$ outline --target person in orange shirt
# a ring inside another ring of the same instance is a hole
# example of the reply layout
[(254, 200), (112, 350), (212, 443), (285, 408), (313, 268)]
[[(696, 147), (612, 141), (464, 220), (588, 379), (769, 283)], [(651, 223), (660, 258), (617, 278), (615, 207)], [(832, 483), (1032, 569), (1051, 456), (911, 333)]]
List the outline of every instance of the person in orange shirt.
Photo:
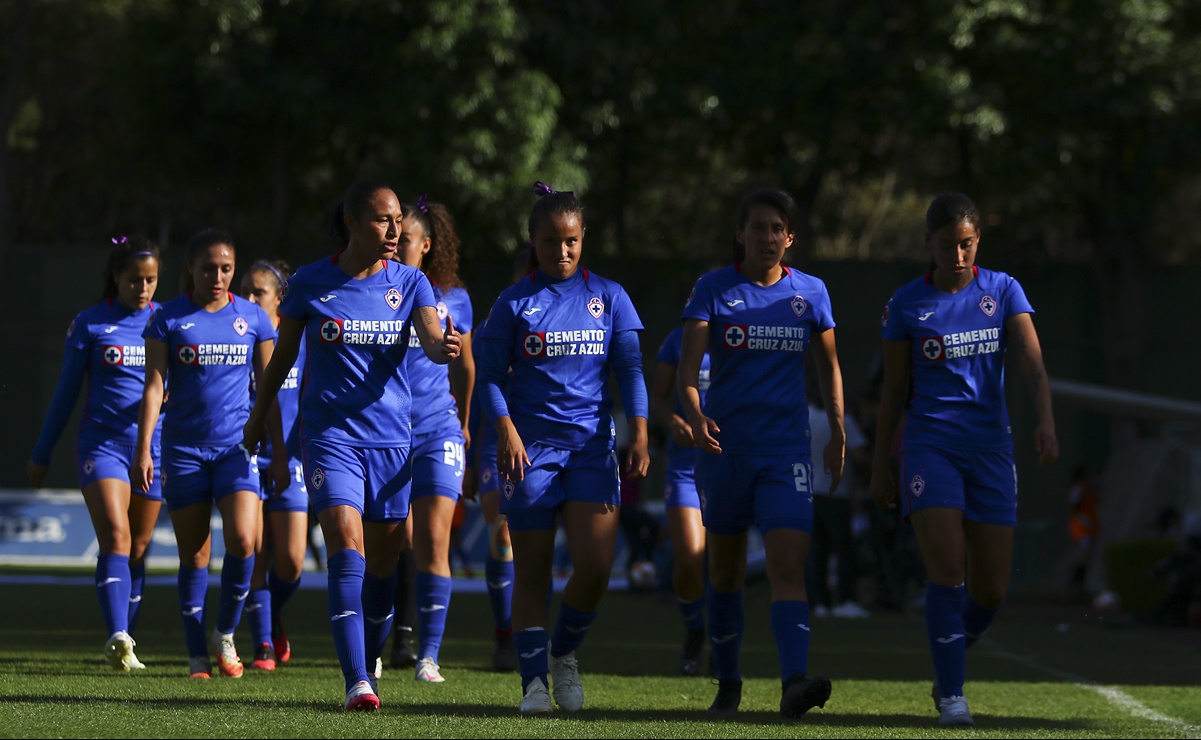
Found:
[(1088, 470), (1084, 465), (1078, 465), (1073, 472), (1072, 483), (1067, 494), (1071, 512), (1068, 520), (1069, 532), (1076, 554), (1076, 564), (1073, 571), (1071, 585), (1072, 593), (1077, 597), (1083, 599), (1086, 595), (1086, 576), (1089, 565), (1093, 558), (1098, 539), (1101, 531), (1098, 507), (1099, 498)]

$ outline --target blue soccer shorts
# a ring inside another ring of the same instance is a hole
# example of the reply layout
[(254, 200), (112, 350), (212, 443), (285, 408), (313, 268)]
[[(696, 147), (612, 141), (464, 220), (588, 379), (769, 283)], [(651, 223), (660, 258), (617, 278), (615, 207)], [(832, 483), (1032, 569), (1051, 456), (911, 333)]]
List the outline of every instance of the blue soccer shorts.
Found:
[(812, 468), (809, 455), (801, 453), (786, 455), (760, 455), (728, 453), (712, 454), (703, 452), (697, 457), (696, 482), (701, 502), (702, 518), (707, 530), (718, 535), (735, 535), (746, 531), (753, 524), (765, 533), (773, 529), (782, 528), (811, 532), (813, 523), (812, 489)]
[(613, 450), (564, 450), (534, 442), (525, 446), (531, 465), (524, 467), (524, 478), (520, 481), (504, 480), (501, 485), (500, 512), (506, 515), (510, 531), (546, 530), (555, 528), (557, 513), (565, 502), (590, 502), (619, 506), (620, 496), (617, 455)]
[[(110, 440), (93, 440), (80, 438), (77, 443), (77, 453), (76, 457), (78, 482), (81, 489), (102, 479), (116, 479), (130, 484), (129, 472), (135, 456), (136, 446), (119, 444)], [(144, 492), (139, 488), (131, 486), (131, 493), (152, 501), (163, 501), (161, 475), (156, 475), (148, 492)], [(156, 469), (161, 468), (161, 451), (159, 445), (152, 445), (152, 456)]]
[(299, 459), (293, 458), (289, 459), (289, 468), (291, 480), (289, 486), (279, 495), (275, 494), (268, 463), (260, 457), (260, 477), (265, 503), (265, 507), (268, 512), (309, 512), (309, 499), (303, 465)]
[(902, 452), (899, 485), (905, 517), (916, 511), (937, 507), (959, 509), (966, 520), (989, 524), (1017, 526), (1017, 474), (1012, 451), (990, 452), (938, 449), (921, 446), (909, 446)]
[(392, 522), (407, 519), (409, 510), (412, 470), (408, 449), (358, 447), (319, 440), (307, 440), (303, 442), (303, 460), (307, 486), (314, 511), (319, 512), (335, 506), (346, 505), (358, 510), (365, 521)]
[(191, 447), (164, 445), (162, 459), (162, 482), (164, 497), (170, 512), (198, 503), (215, 502), (236, 491), (248, 491), (260, 496), (260, 481), (256, 455), (248, 452), (239, 443), (231, 446), (211, 447)]
[(412, 442), (412, 484), (411, 499), (435, 495), (446, 497), (456, 501), (460, 498), (465, 467), (465, 442), (460, 429), (455, 429), (423, 435), (414, 435)]

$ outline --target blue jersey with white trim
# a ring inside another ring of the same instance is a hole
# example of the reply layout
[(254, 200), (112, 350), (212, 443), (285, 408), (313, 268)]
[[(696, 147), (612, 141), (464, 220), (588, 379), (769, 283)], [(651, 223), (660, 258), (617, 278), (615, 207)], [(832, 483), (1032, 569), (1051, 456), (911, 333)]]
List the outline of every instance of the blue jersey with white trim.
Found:
[[(277, 395), (286, 447), (288, 459), (301, 459), (300, 398), (307, 350), (302, 337), (298, 350), (297, 359), (282, 383)], [(272, 461), (274, 453), (269, 436), (262, 444), (258, 456), (259, 467), (264, 468)], [(252, 375), (251, 407), (253, 407), (256, 395), (253, 374)]]
[[(411, 427), (414, 434), (424, 434), (442, 431), (451, 432), (460, 429), (456, 400), (451, 393), (448, 365), (440, 365), (429, 359), (421, 348), (419, 337), (414, 332), (409, 339), (409, 351), (405, 360), (414, 401), (411, 414)], [(472, 330), (473, 314), (470, 299), (466, 291), (461, 288), (454, 288), (444, 291), (433, 285), (433, 294), (440, 323), (445, 332), (447, 316), (451, 318), (457, 331), (465, 335)]]
[(831, 304), (825, 283), (816, 277), (782, 266), (785, 274), (772, 286), (762, 286), (746, 278), (736, 264), (701, 276), (683, 312), (683, 318), (709, 322), (710, 384), (704, 407), (705, 415), (715, 420), (721, 431), (715, 435), (724, 451), (746, 454), (809, 454), (810, 444), (805, 386), (806, 354), (813, 336), (834, 328)]
[(163, 442), (168, 445), (201, 447), (230, 446), (240, 441), (250, 407), (250, 379), (253, 374), (254, 350), (258, 343), (276, 338), (276, 331), (266, 313), (257, 305), (230, 293), (228, 304), (216, 312), (210, 312), (196, 305), (188, 294), (181, 295), (163, 305), (152, 317), (143, 334), (144, 338), (163, 342), (168, 348), (168, 395), (164, 405)]
[(352, 277), (337, 266), (336, 255), (302, 267), (287, 282), (279, 313), (304, 324), (307, 361), (301, 397), (302, 437), (366, 448), (408, 447), (411, 439), (410, 414), (412, 398), (405, 360), (412, 313), (420, 307), (435, 305), (430, 283), (421, 271), (392, 261), (382, 261), (383, 270), (362, 279)]
[(904, 434), (904, 445), (918, 444), (986, 451), (1012, 450), (1012, 438), (1003, 385), (1006, 342), (1005, 321), (1014, 315), (1034, 312), (1019, 283), (1006, 273), (974, 268), (974, 279), (963, 289), (953, 294), (935, 288), (928, 274), (899, 288), (886, 306), (882, 320), (882, 334), (885, 339), (911, 342), (912, 398)]
[[(667, 443), (667, 470), (693, 470), (697, 451), (696, 447), (681, 447), (675, 441), (674, 436), (669, 436)], [(657, 356), (659, 362), (676, 367), (680, 364), (683, 327), (678, 325), (669, 334), (662, 345)], [(705, 399), (710, 383), (710, 359), (707, 350), (703, 356), (698, 378), (698, 388), (702, 408), (704, 408)], [(685, 419), (686, 415), (678, 395), (678, 391), (673, 391), (675, 402), (675, 413)]]
[[(511, 367), (504, 396), (513, 422), (526, 445), (534, 441), (564, 450), (611, 449), (615, 442), (610, 388), (610, 342), (617, 332), (642, 330), (643, 325), (624, 289), (618, 284), (580, 268), (572, 277), (555, 281), (538, 270), (501, 293), (479, 333), (482, 342), (504, 342), (504, 352), (496, 353), (503, 366), (489, 368), (481, 358), (480, 376), (501, 379)], [(489, 357), (492, 353), (484, 351), (481, 357)]]

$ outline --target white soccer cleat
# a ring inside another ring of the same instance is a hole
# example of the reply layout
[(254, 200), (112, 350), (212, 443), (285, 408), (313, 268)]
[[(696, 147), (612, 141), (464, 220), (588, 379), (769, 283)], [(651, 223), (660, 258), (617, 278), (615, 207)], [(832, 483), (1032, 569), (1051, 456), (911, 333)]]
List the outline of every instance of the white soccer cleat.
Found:
[(944, 697), (938, 701), (940, 713), (939, 724), (944, 727), (969, 727), (974, 725), (965, 697), (961, 696)]
[(553, 697), (559, 707), (567, 711), (577, 711), (583, 708), (584, 702), (584, 694), (578, 671), (578, 663), (573, 652), (557, 658), (552, 654), (548, 655), (549, 668), (553, 686)]
[(358, 681), (347, 693), (344, 707), (345, 711), (365, 711), (374, 712), (379, 710), (380, 701), (369, 681)]
[(833, 617), (858, 619), (872, 617), (871, 612), (867, 610), (854, 601), (847, 601), (833, 608), (830, 613)]
[(136, 643), (126, 631), (118, 631), (112, 635), (105, 645), (104, 652), (105, 658), (114, 670), (127, 672), (133, 669), (142, 669), (146, 667), (138, 661), (133, 652), (133, 648)]
[(526, 688), (520, 707), (520, 711), (523, 715), (549, 713), (552, 711), (551, 697), (546, 686), (540, 678), (534, 678)]
[(415, 669), (415, 679), (420, 682), (441, 683), (446, 680), (441, 676), (439, 667), (432, 658), (423, 658), (417, 661)]

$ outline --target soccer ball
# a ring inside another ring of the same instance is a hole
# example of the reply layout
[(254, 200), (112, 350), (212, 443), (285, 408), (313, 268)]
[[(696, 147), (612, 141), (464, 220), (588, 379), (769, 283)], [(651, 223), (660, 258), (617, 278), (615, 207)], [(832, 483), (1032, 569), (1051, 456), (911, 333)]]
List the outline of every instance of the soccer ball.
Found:
[(654, 562), (646, 560), (641, 560), (634, 563), (631, 567), (628, 575), (631, 586), (637, 588), (651, 588), (655, 586), (658, 576), (658, 570)]
[(1093, 606), (1098, 612), (1109, 613), (1117, 611), (1120, 607), (1120, 597), (1115, 592), (1108, 590), (1103, 590), (1096, 595), (1093, 601)]

